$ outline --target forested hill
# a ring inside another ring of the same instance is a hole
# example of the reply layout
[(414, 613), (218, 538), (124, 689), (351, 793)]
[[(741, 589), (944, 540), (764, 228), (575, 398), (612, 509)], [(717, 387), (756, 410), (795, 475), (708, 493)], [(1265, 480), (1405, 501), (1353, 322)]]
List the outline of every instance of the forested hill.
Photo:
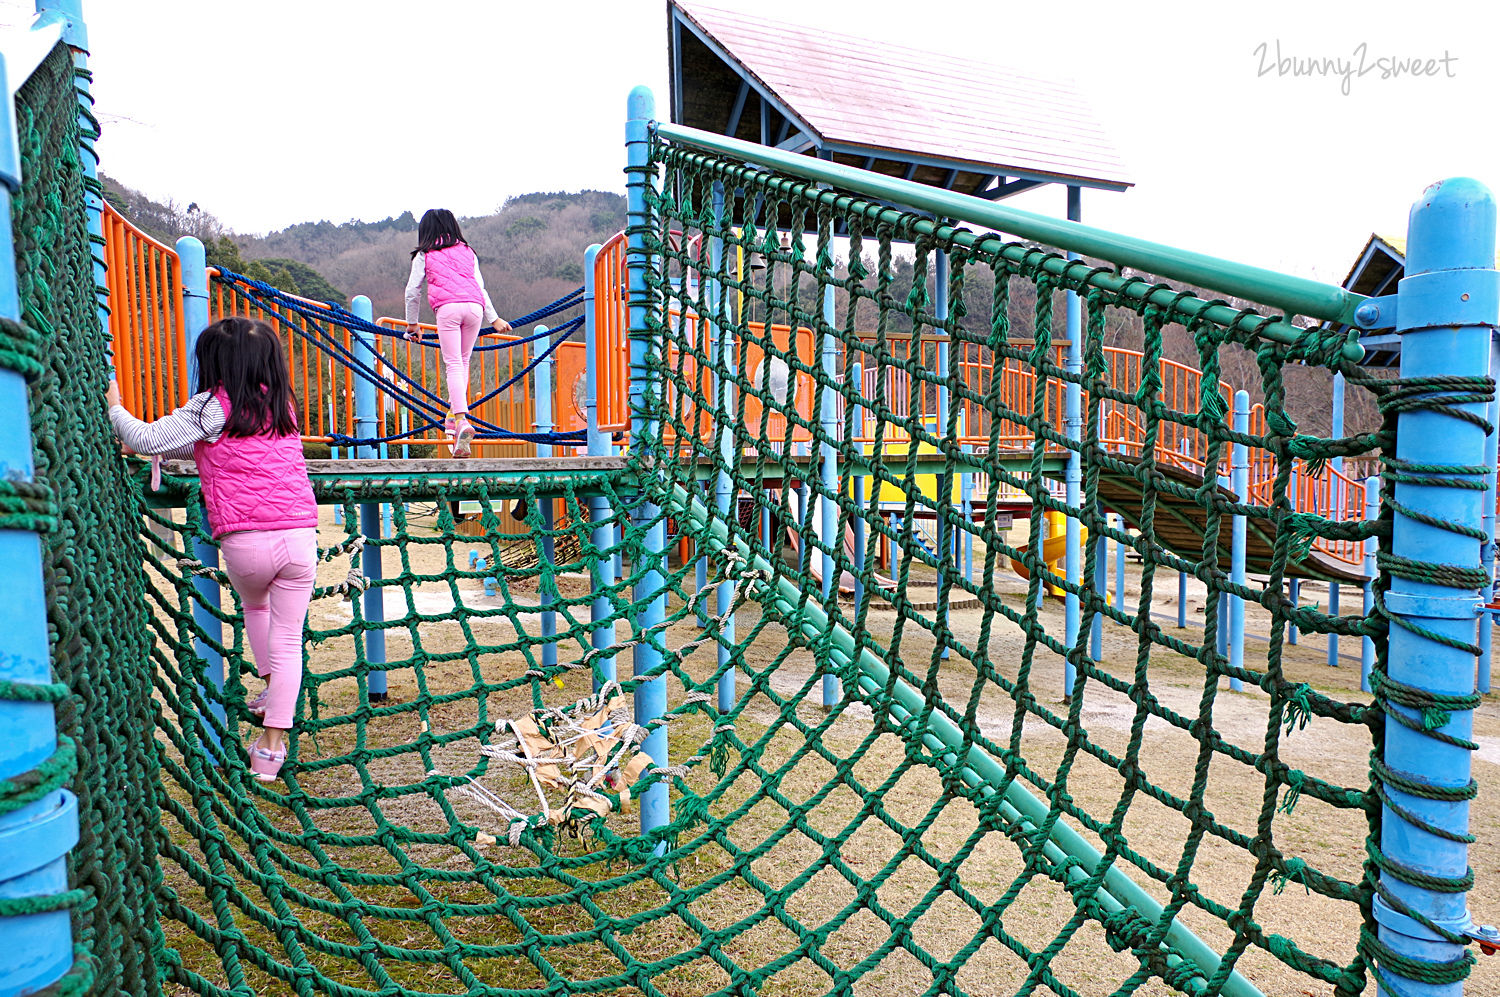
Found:
[[(196, 203), (156, 202), (110, 178), (105, 178), (106, 198), (131, 222), (168, 245), (181, 235), (194, 235), (206, 244), (211, 265), (223, 265), (308, 297), (343, 302), (359, 293), (371, 297), (376, 315), (403, 315), (403, 292), (416, 238), (416, 220), (410, 210), (378, 221), (304, 222), (264, 235), (242, 235), (231, 231)], [(600, 191), (540, 192), (509, 198), (495, 214), (460, 219), (466, 238), (479, 256), (486, 283), (499, 312), (507, 317), (525, 314), (582, 284), (583, 250), (621, 230), (625, 220), (625, 197)]]

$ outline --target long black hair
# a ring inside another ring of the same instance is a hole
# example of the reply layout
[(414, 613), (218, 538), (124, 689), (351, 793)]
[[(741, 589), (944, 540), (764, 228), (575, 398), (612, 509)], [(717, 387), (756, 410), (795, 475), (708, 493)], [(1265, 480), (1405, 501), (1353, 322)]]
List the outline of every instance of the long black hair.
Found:
[(212, 324), (201, 333), (195, 349), (196, 385), (199, 392), (212, 392), (222, 388), (229, 397), (231, 411), (223, 431), (226, 436), (243, 437), (265, 434), (284, 436), (296, 434), (295, 397), (291, 387), (286, 358), (279, 338), (266, 322), (233, 315)]
[(461, 243), (467, 245), (455, 216), (449, 209), (428, 209), (421, 217), (418, 228), (418, 244), (411, 254), (413, 258), (419, 253), (426, 253), (447, 248)]

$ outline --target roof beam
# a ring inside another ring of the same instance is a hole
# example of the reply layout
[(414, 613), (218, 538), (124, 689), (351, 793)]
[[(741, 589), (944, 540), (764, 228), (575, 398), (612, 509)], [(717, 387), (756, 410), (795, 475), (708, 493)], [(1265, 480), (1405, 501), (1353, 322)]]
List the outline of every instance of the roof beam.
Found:
[(997, 200), (1018, 194), (1028, 190), (1043, 186), (1051, 181), (1027, 179), (1018, 179), (1005, 183), (1001, 183), (992, 188), (982, 191), (976, 195), (989, 200)]
[[(1014, 178), (1035, 181), (1040, 184), (1053, 183), (1068, 184), (1089, 188), (1122, 191), (1129, 189), (1129, 183), (1099, 181), (1085, 178), (1060, 175), (1050, 175), (1024, 170), (998, 163), (988, 164), (961, 161), (947, 158), (913, 153), (902, 150), (875, 149), (876, 155), (883, 159), (945, 169), (957, 169), (962, 172), (993, 170), (1004, 170), (1005, 174)], [(835, 140), (826, 140), (820, 144), (839, 154), (859, 158), (870, 154), (872, 147), (852, 144)]]
[(736, 136), (745, 105), (751, 89), (747, 81), (742, 80), (725, 129), (725, 135)]
[(803, 133), (799, 133), (783, 139), (774, 147), (785, 151), (801, 152), (816, 145), (815, 139)]
[(702, 30), (675, 5), (669, 5), (674, 26), (679, 25), (706, 47), (759, 95), (762, 100), (772, 105), (785, 117), (793, 121), (805, 133), (821, 138), (818, 132), (773, 93), (757, 81), (721, 46), (710, 36)]

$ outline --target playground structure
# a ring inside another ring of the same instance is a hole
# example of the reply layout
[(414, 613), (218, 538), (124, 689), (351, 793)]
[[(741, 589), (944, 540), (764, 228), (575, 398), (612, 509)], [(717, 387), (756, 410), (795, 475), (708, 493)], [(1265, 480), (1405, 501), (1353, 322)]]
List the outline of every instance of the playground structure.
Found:
[[(31, 433), (7, 437), (5, 628), (17, 651), (0, 670), (0, 707), (19, 734), (0, 761), (0, 939), (0, 991), (253, 993), (426, 993), (1131, 992), (1159, 984), (1191, 994), (1257, 995), (1257, 979), (1313, 981), (1337, 993), (1457, 994), (1485, 932), (1465, 909), (1476, 631), (1493, 529), (1494, 200), (1472, 180), (1435, 185), (1413, 209), (1409, 285), (1385, 300), (1175, 251), (883, 176), (656, 121), (649, 93), (632, 94), (628, 135), (629, 235), (590, 252), (578, 319), (489, 341), (480, 372), (482, 457), (468, 462), (402, 459), (393, 448), (437, 441), (432, 350), (389, 338), (358, 298), (347, 313), (204, 268), (200, 246), (155, 246), (102, 209), (93, 178), (82, 22), (67, 4), (39, 19), (20, 58), (7, 50), (20, 145), (8, 182), (17, 284), (5, 307), (0, 399)], [(348, 599), (348, 614), (310, 615), (308, 672), (285, 785), (257, 787), (245, 778), (244, 633), (200, 518), (193, 468), (169, 464), (152, 492), (147, 468), (118, 458), (100, 403), (111, 354), (127, 403), (148, 418), (184, 399), (192, 339), (216, 314), (265, 314), (286, 334), (307, 434), (352, 457), (311, 464), (319, 501), (341, 507), (344, 538), (322, 550), (347, 575), (315, 596)], [(1380, 432), (1322, 440), (1299, 434), (1279, 392), (1288, 363), (1323, 365), (1379, 404)], [(1372, 699), (1344, 702), (1287, 676), (1279, 648), (1292, 629), (1368, 640)], [(1300, 760), (1296, 731), (1310, 723), (1369, 732), (1370, 770), (1337, 779)], [(1151, 617), (1150, 584), (1160, 572), (1194, 577), (1208, 591), (1203, 626), (1175, 636)], [(1365, 611), (1340, 617), (1283, 595), (1294, 575), (1371, 582)], [(1295, 317), (1403, 333), (1400, 379), (1362, 374), (1357, 341)], [(1278, 883), (1296, 900), (1356, 929), (1344, 938), (1279, 933)], [(1350, 863), (1298, 835), (1298, 821), (1351, 821), (1369, 850)], [(1108, 542), (1141, 558), (1141, 601), (1102, 599)], [(1256, 356), (1268, 412), (1216, 376), (1221, 350)], [(1161, 655), (1201, 670), (1198, 715), (1162, 699)], [(981, 327), (949, 309), (974, 274), (993, 275), (997, 308)], [(1242, 658), (1245, 603), (1268, 617), (1273, 642), (1263, 670)], [(1224, 680), (1254, 691), (1260, 739), (1234, 737)], [(1126, 266), (1261, 303), (1243, 311), (1122, 273)], [(1140, 351), (1107, 349), (1104, 322), (1118, 308), (1143, 316)], [(918, 278), (905, 301), (889, 295), (893, 246), (913, 244)], [(1173, 365), (1160, 355), (1165, 325), (1190, 329), (1202, 366)], [(1377, 489), (1324, 469), (1364, 456), (1383, 464)], [(1049, 511), (1063, 517), (1062, 570), (1039, 555)], [(459, 498), (479, 505), (480, 536), (459, 536), (447, 510)], [(1187, 745), (1192, 779), (1175, 778), (1158, 754), (1173, 736)], [(934, 580), (937, 610), (914, 611), (904, 589), (919, 575)], [(1132, 718), (1117, 740), (1087, 711), (1113, 701)], [(1001, 558), (1027, 566), (1024, 596), (999, 592)], [(534, 556), (516, 560), (505, 518), (520, 508)], [(809, 316), (777, 278), (813, 284), (822, 310)], [(1062, 635), (1044, 618), (1043, 585), (1065, 592)], [(1105, 625), (1133, 646), (1125, 663), (1096, 650)], [(945, 611), (960, 596), (980, 604), (977, 635)], [(762, 526), (767, 514), (795, 528), (796, 558)], [(1036, 287), (1023, 340), (1010, 286)], [(1171, 827), (1163, 845), (1130, 816), (1146, 808)], [(1248, 810), (1219, 795), (1235, 778), (1254, 784)], [(766, 260), (763, 280), (728, 262), (744, 251)], [(669, 526), (688, 543), (688, 558), (667, 560)], [(501, 605), (465, 604), (491, 578)], [(1238, 884), (1215, 877), (1233, 857), (1249, 871)], [(914, 536), (921, 513), (936, 523), (934, 547)], [(436, 504), (432, 524), (407, 515), (414, 500)], [(730, 304), (742, 296), (765, 306), (759, 322)], [(1012, 652), (992, 646), (991, 627), (1011, 627)], [(874, 329), (856, 328), (857, 302), (877, 311)], [(896, 585), (875, 571), (883, 544)]]

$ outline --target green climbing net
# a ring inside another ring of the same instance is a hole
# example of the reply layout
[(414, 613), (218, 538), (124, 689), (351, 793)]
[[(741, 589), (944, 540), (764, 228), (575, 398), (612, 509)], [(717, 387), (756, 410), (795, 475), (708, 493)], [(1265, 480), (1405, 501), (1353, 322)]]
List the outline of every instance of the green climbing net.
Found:
[[(325, 562), (307, 626), (307, 671), (285, 781), (261, 785), (247, 775), (243, 746), (255, 732), (242, 703), (258, 688), (233, 593), (208, 557), (195, 477), (173, 466), (154, 492), (144, 468), (119, 460), (101, 407), (108, 347), (95, 318), (72, 63), (59, 52), (22, 91), (19, 112), (27, 185), (14, 204), (26, 329), (7, 331), (16, 353), (41, 359), (32, 396), (44, 519), (62, 728), (73, 740), (84, 831), (71, 894), (84, 966), (122, 992), (390, 994), (1224, 993), (1287, 992), (1292, 979), (1346, 996), (1363, 992), (1375, 864), (1364, 849), (1380, 807), (1366, 752), (1378, 746), (1382, 714), (1288, 676), (1288, 629), (1373, 637), (1383, 667), (1383, 623), (1291, 604), (1282, 593), (1316, 537), (1362, 540), (1383, 530), (1294, 511), (1288, 495), (1297, 462), (1380, 453), (1391, 429), (1331, 442), (1299, 436), (1284, 406), (1284, 373), (1291, 364), (1334, 366), (1341, 341), (1312, 330), (1289, 348), (1256, 335), (1286, 317), (1227, 307), (1145, 280), (655, 141), (634, 263), (644, 280), (640, 430), (621, 466), (591, 470), (319, 476)], [(1038, 555), (1049, 510), (1135, 552), (1135, 602), (1105, 602), (1098, 543), (1084, 544), (1081, 579), (1071, 583)], [(1246, 504), (1158, 459), (1158, 440), (1187, 435), (1212, 469), (1238, 441), (1275, 463), (1269, 492)], [(1270, 420), (1262, 433), (1232, 433), (1218, 383), (1224, 354), (1253, 357)], [(1170, 329), (1187, 334), (1206, 385), (1189, 411), (1168, 407), (1157, 371)], [(1270, 642), (1236, 669), (1215, 647), (1221, 592), (1245, 598)], [(1068, 383), (1136, 420), (1144, 441), (1135, 453), (1106, 452), (1099, 404), (1060, 430), (1056, 414)], [(1145, 376), (1129, 393), (1110, 387), (1104, 345), (1112, 314), (1139, 318)], [(1221, 553), (1236, 514), (1267, 543), (1267, 576), (1232, 585)], [(1205, 612), (1185, 631), (1151, 615), (1153, 593), (1179, 571), (1194, 578)], [(1059, 361), (1066, 293), (1082, 299), (1081, 369)], [(665, 784), (671, 822), (641, 834), (637, 801)], [(637, 718), (630, 707), (643, 681), (666, 686), (665, 715)], [(936, 313), (932, 277), (944, 252), (950, 314)], [(1073, 642), (1049, 584), (1078, 597)], [(670, 756), (642, 756), (640, 736), (666, 727)], [(1059, 489), (1069, 454), (1077, 455), (1077, 500)], [(1386, 402), (1389, 390), (1349, 369), (1351, 384)], [(360, 534), (384, 506), (392, 525), (381, 539)], [(1196, 548), (1172, 531), (1194, 509)], [(972, 546), (972, 574), (947, 550)], [(978, 474), (965, 507), (960, 475)], [(1007, 530), (1002, 502), (1023, 508)], [(1063, 702), (1064, 664), (1077, 676)]]

